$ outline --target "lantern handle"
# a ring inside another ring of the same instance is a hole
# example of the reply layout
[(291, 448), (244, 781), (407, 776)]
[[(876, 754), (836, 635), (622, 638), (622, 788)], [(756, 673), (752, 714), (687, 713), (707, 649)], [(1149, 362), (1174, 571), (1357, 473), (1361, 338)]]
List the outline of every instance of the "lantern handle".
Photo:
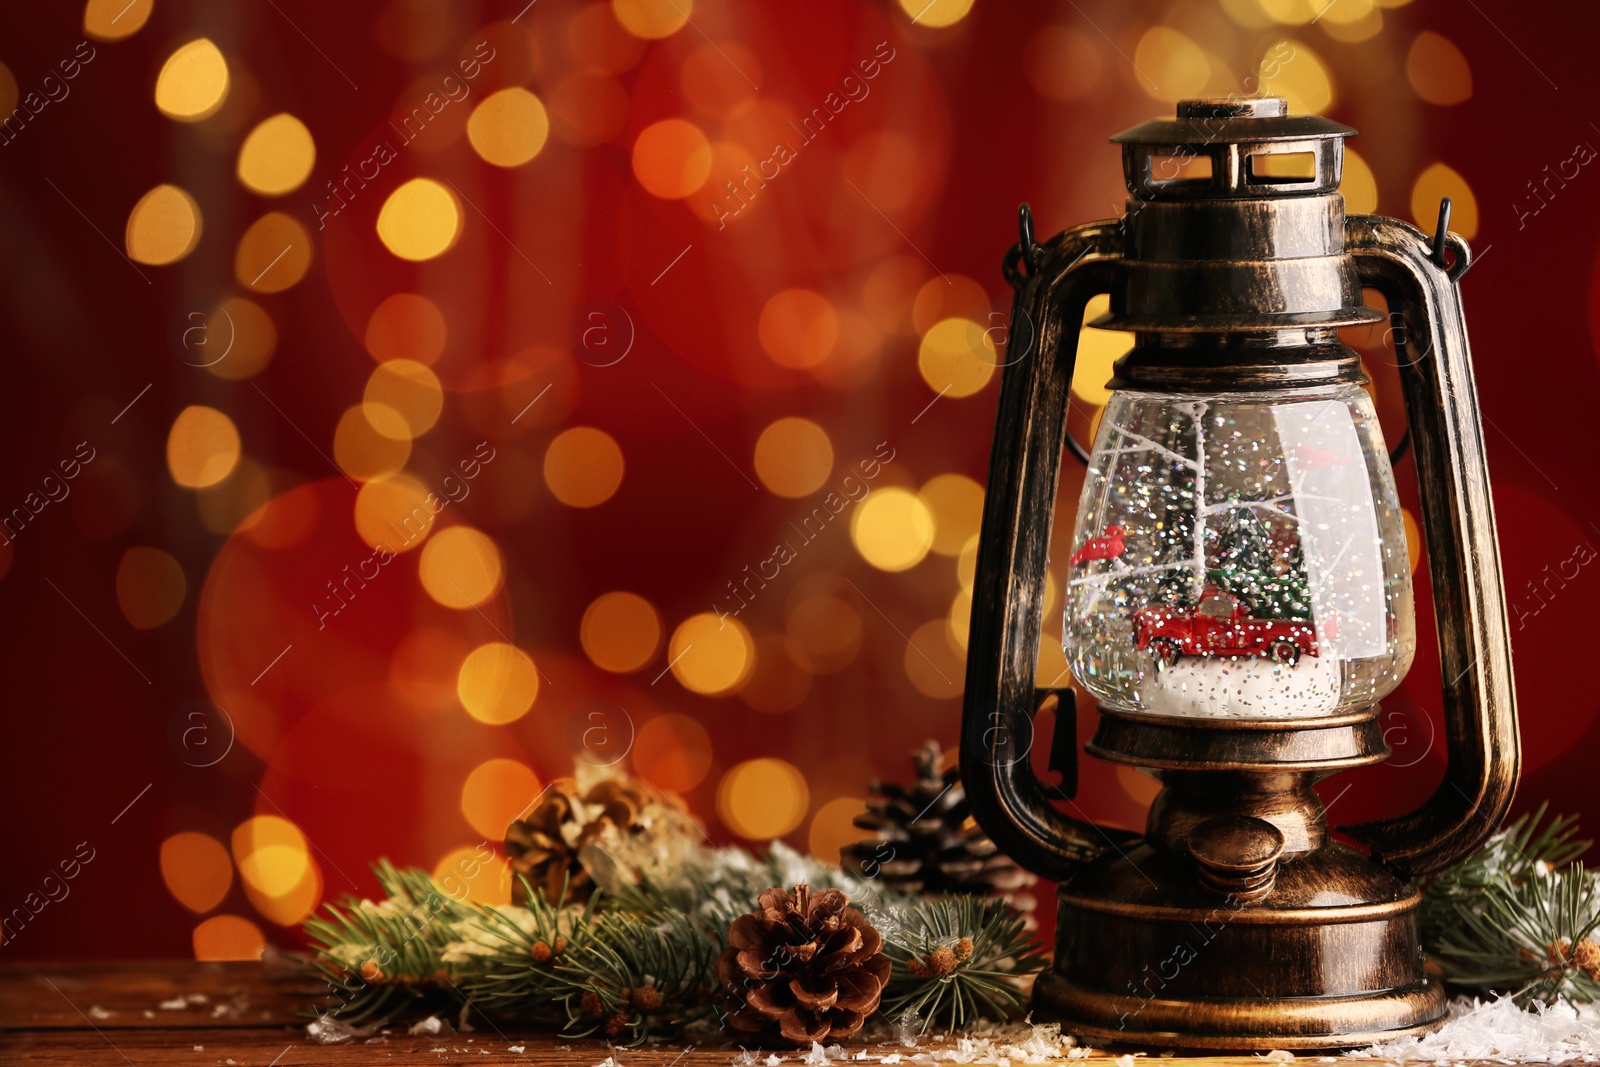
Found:
[[(1469, 348), (1456, 281), (1470, 263), (1469, 246), (1455, 233), (1433, 239), (1408, 224), (1379, 216), (1351, 216), (1346, 222), (1346, 247), (1357, 263), (1362, 284), (1380, 291), (1389, 303), (1409, 424), (1412, 432), (1443, 672), (1448, 762), (1444, 781), (1421, 807), (1406, 815), (1343, 829), (1372, 848), (1373, 856), (1408, 876), (1440, 871), (1473, 851), (1497, 829), (1510, 806), (1518, 777), (1520, 756), (1509, 632), (1489, 481)], [(1448, 267), (1439, 261), (1447, 244), (1456, 256)], [(1441, 229), (1448, 219), (1447, 204), (1441, 212)]]
[[(1066, 881), (1081, 864), (1137, 838), (1136, 834), (1069, 817), (1053, 807), (1053, 801), (1072, 801), (1076, 791), (1077, 744), (1072, 690), (1036, 685), (1036, 667), (1042, 623), (1044, 589), (1072, 372), (1085, 308), (1092, 296), (1107, 293), (1125, 240), (1121, 222), (1113, 220), (1073, 227), (1041, 246), (1033, 243), (1031, 213), (1025, 204), (1019, 211), (1019, 242), (1004, 256), (1003, 271), (1015, 289), (974, 581), (961, 746), (961, 776), (975, 819), (1003, 853), (1046, 879)], [(1035, 714), (1053, 700), (1058, 701), (1050, 767), (1064, 776), (1060, 786), (1043, 783), (1030, 766)]]

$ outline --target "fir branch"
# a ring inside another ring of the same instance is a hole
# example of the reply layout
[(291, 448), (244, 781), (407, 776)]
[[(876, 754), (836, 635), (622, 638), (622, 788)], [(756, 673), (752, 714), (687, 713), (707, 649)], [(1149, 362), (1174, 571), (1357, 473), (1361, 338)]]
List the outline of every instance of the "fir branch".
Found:
[(318, 1014), (330, 1014), (351, 1025), (380, 1024), (413, 1008), (435, 1008), (459, 1001), (447, 987), (451, 976), (443, 960), (443, 950), (454, 935), (454, 925), (472, 910), (442, 893), (424, 871), (400, 871), (385, 859), (374, 866), (374, 873), (388, 896), (379, 903), (347, 896), (339, 905), (325, 904), (322, 917), (309, 918), (303, 925), (315, 952), (305, 975), (326, 984), (313, 1006)]
[(1545, 823), (1546, 806), (1508, 826), (1472, 855), (1426, 882), (1420, 916), (1424, 946), (1453, 984), (1476, 989), (1512, 993), (1519, 1003), (1586, 1003), (1600, 998), (1600, 945), (1593, 939), (1600, 922), (1600, 882), (1576, 860), (1591, 844), (1579, 838), (1576, 817), (1560, 816)]
[(1024, 980), (1044, 967), (1045, 954), (1033, 944), (1023, 916), (1003, 901), (972, 896), (915, 901), (906, 908), (872, 918), (882, 931), (893, 968), (880, 1010), (892, 1019), (910, 1011), (921, 1018), (924, 1032), (936, 1022), (952, 1031), (982, 1018), (1006, 1019), (1018, 1017), (1026, 1002), (1028, 985)]
[(530, 891), (526, 909), (483, 909), (464, 941), (452, 947), (454, 953), (473, 962), (462, 981), (463, 992), (480, 1008), (558, 1027), (568, 1037), (598, 1036), (636, 1046), (652, 1035), (671, 1034), (704, 1012), (713, 987), (712, 968), (721, 943), (685, 914), (608, 908), (603, 892), (595, 894), (584, 907), (554, 907)]

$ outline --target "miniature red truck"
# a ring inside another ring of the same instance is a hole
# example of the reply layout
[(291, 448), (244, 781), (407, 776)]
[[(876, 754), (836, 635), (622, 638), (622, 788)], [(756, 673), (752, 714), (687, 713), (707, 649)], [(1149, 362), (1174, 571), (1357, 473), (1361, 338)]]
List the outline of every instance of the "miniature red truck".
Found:
[(1185, 609), (1170, 605), (1151, 605), (1134, 612), (1137, 647), (1153, 652), (1159, 670), (1173, 666), (1182, 655), (1216, 656), (1265, 656), (1278, 663), (1293, 667), (1302, 653), (1315, 657), (1319, 652), (1313, 623), (1252, 617), (1244, 600), (1209, 584), (1194, 609)]

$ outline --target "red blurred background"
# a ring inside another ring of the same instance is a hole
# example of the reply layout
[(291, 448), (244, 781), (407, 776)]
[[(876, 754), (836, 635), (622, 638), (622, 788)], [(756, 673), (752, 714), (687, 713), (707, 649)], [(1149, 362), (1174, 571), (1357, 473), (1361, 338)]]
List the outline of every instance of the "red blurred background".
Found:
[[(1010, 307), (998, 266), (1026, 198), (1045, 233), (1122, 210), (1120, 159), (1106, 137), (1194, 95), (1265, 91), (1359, 128), (1344, 183), (1351, 206), (1431, 225), (1442, 194), (1480, 257), (1465, 283), (1512, 616), (1525, 755), (1519, 804), (1590, 814), (1597, 695), (1576, 673), (1594, 644), (1600, 536), (1592, 441), (1600, 216), (1587, 164), (1600, 140), (1589, 15), (1549, 5), (1332, 0), (1178, 0), (1168, 3), (839, 0), (761, 5), (719, 0), (275, 3), (93, 0), (0, 13), (0, 115), (0, 222), (7, 267), (0, 571), (11, 708), (0, 758), (6, 853), (0, 872), (5, 953), (33, 957), (231, 956), (295, 942), (294, 924), (321, 898), (373, 890), (371, 859), (434, 866), (488, 838), (576, 758), (627, 768), (679, 794), (717, 842), (783, 841), (834, 858), (873, 776), (906, 777), (916, 742), (957, 737), (971, 563), (998, 380), (981, 337)], [(1415, 670), (1385, 709), (1394, 761), (1323, 783), (1338, 822), (1413, 806), (1438, 783), (1443, 761), (1436, 641), (1426, 625)], [(1096, 819), (1136, 827), (1155, 786), (1138, 774), (1086, 760), (1078, 804)], [(1390, 441), (1405, 424), (1392, 368), (1376, 334), (1348, 338), (1363, 347)], [(1088, 335), (1074, 392), (1094, 412), (1123, 337)], [(1041, 679), (1062, 673), (1058, 601), (1047, 620)], [(1411, 458), (1398, 466), (1403, 503), (1417, 514)], [(1081, 472), (1068, 463), (1062, 500), (1075, 501)], [(805, 526), (831, 490), (843, 507)], [(1432, 619), (1423, 566), (1418, 612)]]

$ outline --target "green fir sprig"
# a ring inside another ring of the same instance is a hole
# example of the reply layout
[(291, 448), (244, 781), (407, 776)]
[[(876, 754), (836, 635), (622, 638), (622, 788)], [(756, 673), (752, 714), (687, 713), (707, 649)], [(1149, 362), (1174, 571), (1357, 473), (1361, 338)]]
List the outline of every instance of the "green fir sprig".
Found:
[(1536, 811), (1513, 822), (1465, 860), (1430, 879), (1424, 886), (1421, 919), (1424, 946), (1452, 984), (1489, 993), (1509, 993), (1525, 1006), (1532, 1002), (1588, 1003), (1600, 999), (1600, 881), (1577, 860), (1591, 843), (1578, 838), (1577, 818), (1563, 815), (1545, 821), (1546, 806)]
[(1023, 915), (999, 899), (959, 896), (940, 899), (918, 900), (878, 921), (893, 968), (880, 1010), (892, 1020), (913, 1012), (924, 1032), (935, 1024), (954, 1031), (982, 1019), (1007, 1019), (1021, 1016), (1031, 987), (1029, 979), (1043, 967), (1046, 956), (1033, 942)]
[(895, 1018), (912, 1010), (925, 1028), (1016, 1017), (1027, 997), (1026, 980), (1041, 967), (1043, 956), (1030, 940), (1023, 916), (1001, 900), (970, 897), (930, 899), (908, 897), (778, 845), (759, 858), (737, 849), (697, 849), (665, 875), (618, 880), (596, 892), (583, 904), (551, 904), (529, 886), (526, 906), (488, 907), (452, 899), (426, 872), (379, 863), (374, 870), (387, 896), (381, 902), (347, 899), (305, 923), (315, 954), (310, 968), (329, 988), (316, 1004), (319, 1014), (356, 1027), (465, 1007), (573, 1037), (594, 1036), (629, 1045), (680, 1034), (688, 1026), (710, 1022), (716, 1012), (716, 962), (733, 919), (754, 909), (761, 893), (775, 885), (807, 884), (844, 890), (881, 931), (893, 969), (880, 1011)]

